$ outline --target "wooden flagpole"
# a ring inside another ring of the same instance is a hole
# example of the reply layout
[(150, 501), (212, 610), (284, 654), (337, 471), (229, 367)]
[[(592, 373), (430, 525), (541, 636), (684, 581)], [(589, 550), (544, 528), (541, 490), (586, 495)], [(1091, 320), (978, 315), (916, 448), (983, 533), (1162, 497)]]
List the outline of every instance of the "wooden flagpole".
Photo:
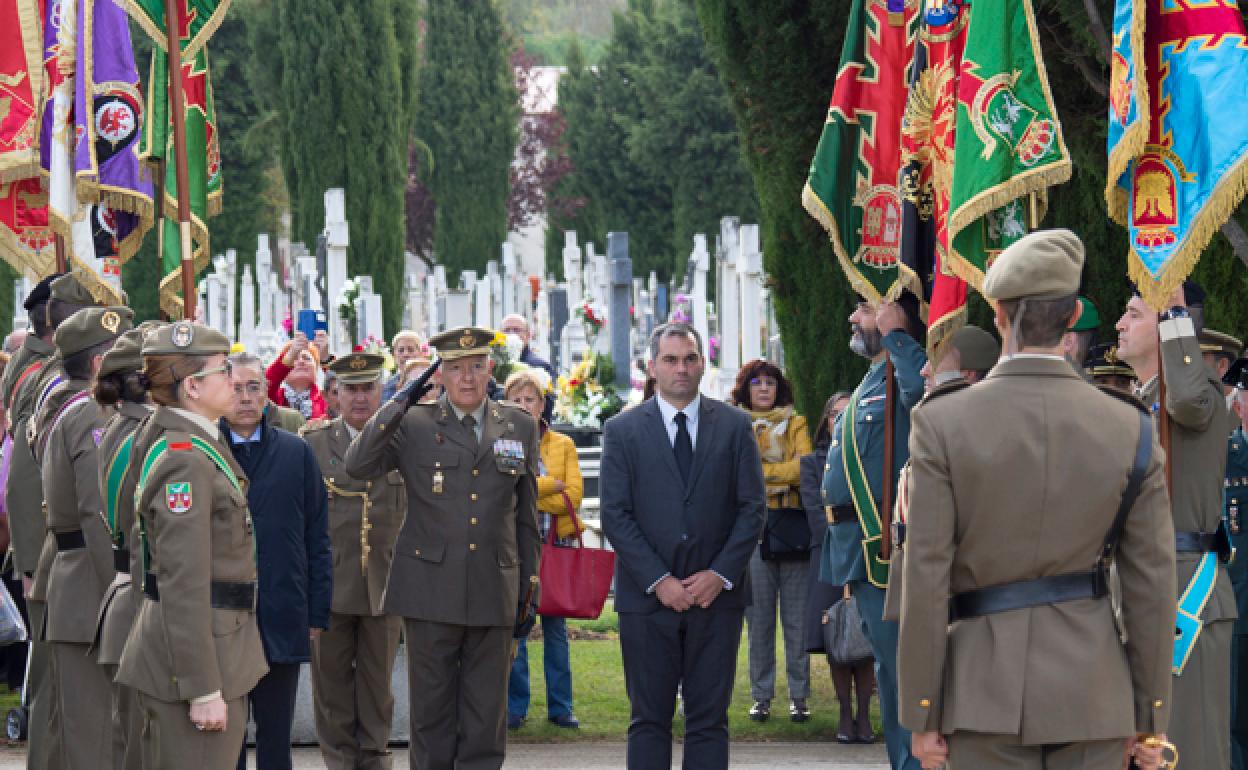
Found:
[(68, 268), (65, 239), (61, 234), (54, 235), (55, 253), (55, 272), (60, 273), (67, 272)]
[(179, 24), (177, 4), (180, 0), (165, 0), (166, 36), (168, 60), (169, 106), (173, 124), (174, 151), (182, 288), (184, 304), (183, 319), (193, 320), (195, 313), (195, 281), (190, 218), (189, 177), (186, 142), (185, 103), (183, 87)]
[(882, 488), (880, 516), (882, 534), (880, 558), (885, 561), (891, 558), (892, 542), (891, 524), (894, 495), (892, 473), (894, 453), (896, 387), (894, 365), (890, 356), (886, 351), (885, 356), (886, 365), (885, 370), (886, 387), (885, 406)]

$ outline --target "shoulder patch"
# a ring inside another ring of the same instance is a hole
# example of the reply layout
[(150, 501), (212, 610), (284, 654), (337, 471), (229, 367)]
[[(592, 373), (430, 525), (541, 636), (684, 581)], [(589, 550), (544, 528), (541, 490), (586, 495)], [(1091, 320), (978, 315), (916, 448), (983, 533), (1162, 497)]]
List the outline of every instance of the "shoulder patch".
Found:
[(167, 447), (169, 451), (188, 451), (192, 450), (191, 434), (181, 431), (171, 430), (164, 433), (164, 437), (167, 443)]
[(1132, 406), (1146, 414), (1150, 414), (1148, 407), (1139, 399), (1132, 394), (1117, 388), (1106, 385), (1097, 385), (1096, 387), (1100, 392), (1104, 393)]
[(939, 397), (963, 390), (970, 387), (972, 384), (964, 380), (957, 380), (939, 386), (927, 392), (916, 406), (921, 406)]
[(190, 510), (192, 506), (192, 484), (188, 481), (165, 483), (166, 501), (170, 512), (176, 514), (184, 513)]

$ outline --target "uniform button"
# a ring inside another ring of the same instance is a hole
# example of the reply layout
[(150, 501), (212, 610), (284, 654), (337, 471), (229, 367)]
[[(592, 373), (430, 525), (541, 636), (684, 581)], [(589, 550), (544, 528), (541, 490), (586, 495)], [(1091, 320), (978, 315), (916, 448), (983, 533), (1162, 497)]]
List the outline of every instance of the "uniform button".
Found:
[(468, 547), (470, 551), (475, 551), (477, 547), (475, 543), (470, 543)]
[(480, 475), (480, 470), (474, 468), (472, 471), (472, 475), (475, 477)]
[(871, 422), (873, 418), (873, 416), (869, 414), (865, 417), (865, 421)]
[(384, 430), (385, 428), (385, 424), (383, 423), (378, 425), (380, 430)]
[(414, 555), (419, 556), (421, 555), (421, 550), (419, 549), (415, 549), (414, 551)]
[(1153, 706), (1156, 709), (1160, 709), (1163, 705), (1163, 701), (1160, 699), (1154, 701)]
[(831, 447), (835, 448), (839, 446), (839, 440), (832, 440), (831, 443)]
[(930, 708), (930, 700), (925, 698), (919, 701), (920, 707), (925, 708)]
[(435, 468), (441, 468), (442, 466), (441, 462), (439, 461), (435, 461)]
[(1184, 358), (1184, 363), (1187, 364), (1191, 364), (1192, 360), (1190, 356), (1191, 355), (1185, 355)]
[(477, 493), (473, 493), (470, 495), (470, 499), (475, 502), (479, 499), (479, 497)]
[(687, 533), (682, 533), (681, 538), (682, 541), (686, 541), (690, 538), (689, 537)]
[(825, 473), (830, 472), (831, 468), (830, 462), (829, 464), (825, 464), (825, 468), (824, 469)]
[(473, 525), (477, 525), (478, 523), (478, 518), (474, 517), (470, 518), (470, 524)]

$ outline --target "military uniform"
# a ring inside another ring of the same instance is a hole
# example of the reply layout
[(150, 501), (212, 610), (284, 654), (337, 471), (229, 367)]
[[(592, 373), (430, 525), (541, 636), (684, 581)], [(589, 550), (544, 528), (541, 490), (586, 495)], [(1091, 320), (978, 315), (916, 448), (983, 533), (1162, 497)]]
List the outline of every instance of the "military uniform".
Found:
[[(207, 770), (234, 770), (242, 747), (247, 716), (244, 697), (268, 670), (255, 613), (257, 575), (254, 541), (244, 488), (245, 478), (213, 422), (178, 407), (160, 406), (154, 411), (134, 440), (133, 457), (141, 463), (134, 498), (142, 539), (134, 545), (145, 553), (141, 605), (122, 655), (116, 680), (137, 690), (143, 721), (143, 765), (150, 768), (203, 768)], [(143, 354), (181, 352), (196, 356), (229, 351), (229, 340), (216, 331), (181, 321), (146, 336)], [(188, 717), (189, 702), (220, 696), (227, 704), (226, 730), (200, 732)]]
[[(1169, 733), (1186, 767), (1217, 768), (1230, 766), (1230, 661), (1234, 621), (1238, 616), (1235, 598), (1224, 557), (1214, 554), (1223, 511), (1222, 493), (1225, 477), (1226, 441), (1231, 425), (1221, 383), (1204, 362), (1192, 322), (1183, 310), (1158, 325), (1171, 437), (1170, 456), (1171, 498), (1174, 529), (1179, 540), (1176, 569), (1178, 594), (1182, 596), (1207, 562), (1212, 573), (1211, 586), (1207, 592), (1207, 600), (1192, 607), (1201, 624), (1189, 657), (1174, 681), (1174, 716)], [(1160, 413), (1159, 386), (1156, 378), (1140, 387), (1140, 397), (1156, 416)]]
[[(407, 488), (408, 512), (397, 541), (383, 609), (405, 619), (411, 714), (411, 765), (426, 770), (482, 770), (502, 767), (506, 740), (506, 697), (513, 624), (537, 574), (540, 542), (536, 519), (538, 432), (534, 419), (519, 407), (486, 400), (479, 409), (482, 419), (474, 428), (464, 424), (445, 394), (434, 403), (410, 405), (408, 395), (401, 392), (372, 417), (346, 453), (346, 471), (357, 478), (376, 478), (397, 468)], [(490, 332), (457, 329), (431, 340), (444, 360), (487, 352)]]
[[(830, 524), (824, 542), (820, 580), (833, 585), (849, 584), (858, 606), (876, 660), (881, 716), (891, 766), (897, 770), (917, 770), (920, 764), (911, 756), (909, 736), (897, 725), (896, 623), (883, 621), (886, 578), (880, 579), (880, 565), (866, 564), (862, 521), (869, 515), (868, 508), (878, 511), (880, 529), (889, 525), (890, 512), (878, 510), (882, 497), (886, 385), (884, 360), (874, 362), (851, 398), (851, 405), (837, 417), (832, 433), (821, 493)], [(883, 337), (883, 345), (894, 363), (898, 402), (895, 410), (893, 467), (887, 470), (894, 480), (908, 457), (906, 442), (910, 427), (910, 411), (923, 395), (924, 385), (920, 372), (927, 360), (921, 346), (904, 331), (895, 331)], [(862, 509), (856, 507), (846, 463), (854, 461), (844, 438), (847, 427), (851, 428), (871, 500), (861, 499)]]
[[(340, 417), (300, 432), (317, 457), (329, 495), (330, 535), (334, 557), (333, 595), (329, 628), (313, 643), (311, 668), (318, 738), (327, 767), (333, 770), (379, 770), (392, 765), (388, 746), (394, 701), (390, 685), (402, 627), (401, 618), (383, 613), (382, 605), (396, 539), (408, 506), (402, 478), (397, 470), (364, 481), (347, 474), (344, 460), (355, 431)], [(328, 368), (338, 374), (341, 383), (377, 382), (380, 390), (382, 357), (357, 353), (335, 360)]]
[[(1235, 428), (1228, 441), (1227, 461), (1225, 475), (1223, 525), (1237, 554), (1228, 567), (1228, 572), (1235, 595), (1238, 615), (1233, 632), (1231, 667), (1231, 758), (1233, 770), (1245, 770), (1248, 766), (1248, 436), (1241, 425)], [(1248, 389), (1245, 362), (1242, 358), (1227, 376), (1231, 383), (1241, 390)]]
[[(908, 498), (923, 508), (907, 521), (902, 580), (899, 656), (901, 723), (915, 733), (946, 735), (950, 770), (1119, 768), (1128, 737), (1165, 732), (1170, 711), (1171, 616), (1174, 599), (1173, 531), (1169, 520), (1162, 454), (1147, 414), (1124, 395), (1115, 397), (1089, 387), (1061, 355), (1010, 354), (974, 387), (936, 394), (913, 411)], [(1002, 253), (984, 280), (984, 295), (997, 300), (1054, 299), (1075, 294), (1083, 261), (1083, 245), (1068, 230), (1032, 232)], [(1121, 578), (1126, 650), (1114, 621), (1103, 562), (1107, 539)], [(1110, 536), (1125, 500), (1122, 535)], [(1129, 478), (1138, 479), (1138, 493), (1126, 493)], [(1034, 261), (1053, 266), (1050, 280)]]

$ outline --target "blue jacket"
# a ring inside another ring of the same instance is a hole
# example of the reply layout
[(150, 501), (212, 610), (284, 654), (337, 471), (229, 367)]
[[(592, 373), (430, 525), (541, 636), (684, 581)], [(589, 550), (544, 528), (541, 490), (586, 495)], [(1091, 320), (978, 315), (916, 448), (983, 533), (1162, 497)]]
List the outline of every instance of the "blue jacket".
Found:
[[(884, 361), (873, 363), (853, 396), (857, 398), (855, 434), (862, 462), (877, 506), (881, 503), (882, 492), (886, 381)], [(910, 428), (910, 411), (924, 395), (924, 382), (919, 372), (927, 361), (923, 348), (905, 332), (895, 331), (883, 337), (883, 345), (893, 361), (897, 388), (898, 407), (895, 414), (892, 480), (895, 484), (900, 470), (908, 459), (908, 440)], [(857, 519), (829, 526), (825, 536), (820, 580), (835, 585), (866, 580), (866, 571), (861, 543), (863, 533)], [(845, 476), (840, 434), (848, 409), (838, 417), (833, 429), (822, 486), (823, 504), (833, 506), (854, 505)], [(891, 512), (880, 510), (883, 526), (887, 527), (891, 519)]]
[(247, 499), (255, 530), (259, 584), (258, 620), (268, 662), (272, 663), (297, 663), (310, 661), (309, 628), (328, 628), (332, 593), (332, 558), (328, 527), (328, 498), (320, 468), (310, 447), (299, 437), (270, 425), (267, 416), (260, 426), (260, 442), (239, 445), (223, 420), (220, 426), (233, 454), (248, 476)]

